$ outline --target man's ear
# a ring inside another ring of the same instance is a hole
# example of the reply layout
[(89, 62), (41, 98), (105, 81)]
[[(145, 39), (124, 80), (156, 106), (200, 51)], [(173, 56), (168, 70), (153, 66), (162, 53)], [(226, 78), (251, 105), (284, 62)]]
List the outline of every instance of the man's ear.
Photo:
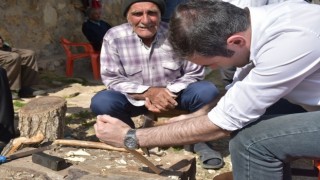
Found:
[(246, 45), (246, 40), (243, 36), (239, 35), (234, 35), (230, 36), (227, 40), (227, 45), (232, 47), (232, 46), (234, 47), (239, 46), (237, 47), (242, 47)]

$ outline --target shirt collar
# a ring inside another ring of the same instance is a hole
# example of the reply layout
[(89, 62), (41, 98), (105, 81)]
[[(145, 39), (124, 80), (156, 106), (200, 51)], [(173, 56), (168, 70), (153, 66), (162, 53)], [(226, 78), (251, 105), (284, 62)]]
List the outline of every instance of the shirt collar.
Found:
[(99, 26), (100, 26), (100, 21), (88, 20), (91, 22)]
[(259, 39), (259, 35), (261, 35), (260, 28), (262, 27), (262, 23), (265, 21), (266, 17), (266, 12), (264, 8), (260, 7), (248, 7), (250, 12), (250, 17), (251, 35), (251, 39), (250, 56), (250, 60), (253, 60), (255, 55), (255, 48), (257, 45)]

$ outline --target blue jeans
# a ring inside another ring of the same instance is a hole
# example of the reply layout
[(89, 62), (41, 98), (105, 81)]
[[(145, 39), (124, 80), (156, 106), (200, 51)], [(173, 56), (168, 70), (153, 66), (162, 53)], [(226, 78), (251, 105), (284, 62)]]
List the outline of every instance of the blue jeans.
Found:
[[(97, 115), (107, 114), (111, 116), (115, 117), (121, 120), (133, 128), (134, 128), (134, 124), (131, 117), (137, 116), (145, 113), (148, 111), (145, 106), (140, 106), (138, 107), (131, 104), (124, 95), (119, 92), (111, 90), (105, 90), (99, 92), (92, 98), (90, 107), (93, 113)], [(193, 112), (199, 109), (203, 106), (207, 104), (217, 97), (218, 93), (218, 90), (215, 85), (210, 82), (206, 81), (200, 81), (191, 84), (185, 89), (180, 92), (176, 100), (178, 103), (177, 109)]]
[(229, 149), (231, 154), (231, 158), (233, 166), (233, 175), (235, 180), (271, 180), (291, 179), (290, 168), (288, 171), (288, 164), (292, 161), (302, 157), (311, 159), (316, 158), (320, 158), (320, 111), (315, 112), (309, 112), (281, 115), (265, 115), (255, 122), (232, 134)]

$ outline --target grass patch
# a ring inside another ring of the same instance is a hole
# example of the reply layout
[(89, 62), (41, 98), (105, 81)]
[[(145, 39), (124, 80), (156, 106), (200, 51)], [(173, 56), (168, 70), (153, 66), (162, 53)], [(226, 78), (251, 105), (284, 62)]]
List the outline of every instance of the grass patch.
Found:
[(13, 103), (14, 107), (20, 108), (24, 106), (26, 103), (22, 101), (16, 100), (14, 100)]
[(13, 100), (14, 113), (15, 111), (17, 113), (19, 110), (20, 109), (27, 104), (26, 103), (26, 102), (19, 100)]
[(59, 82), (63, 84), (67, 84), (78, 83), (85, 86), (88, 85), (88, 81), (84, 78), (70, 78), (63, 76), (59, 76), (51, 72), (47, 72), (45, 73), (41, 73), (40, 76), (41, 80), (46, 82), (46, 84), (54, 85), (53, 82)]
[[(80, 124), (85, 125), (89, 123), (91, 123), (86, 120), (95, 118), (95, 115), (93, 113), (86, 110), (87, 111), (81, 111), (78, 113), (73, 114), (66, 116), (66, 123), (69, 124), (76, 121), (76, 122)], [(86, 121), (83, 121), (84, 120)]]

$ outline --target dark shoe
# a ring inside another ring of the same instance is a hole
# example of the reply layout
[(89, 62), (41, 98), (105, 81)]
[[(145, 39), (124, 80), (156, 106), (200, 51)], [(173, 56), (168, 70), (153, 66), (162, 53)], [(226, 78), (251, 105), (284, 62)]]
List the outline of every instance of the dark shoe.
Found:
[(17, 91), (11, 91), (12, 99), (12, 100), (16, 100), (20, 99), (20, 98)]
[(203, 168), (208, 169), (219, 169), (223, 167), (224, 165), (223, 157), (222, 156), (220, 152), (213, 150), (211, 146), (209, 144), (205, 143), (198, 143), (194, 145), (194, 152), (196, 152), (199, 156), (200, 163)]
[(47, 94), (47, 92), (43, 90), (39, 90), (31, 88), (32, 87), (26, 87), (22, 88), (19, 92), (19, 96), (22, 98), (26, 98), (38, 96), (45, 95)]

